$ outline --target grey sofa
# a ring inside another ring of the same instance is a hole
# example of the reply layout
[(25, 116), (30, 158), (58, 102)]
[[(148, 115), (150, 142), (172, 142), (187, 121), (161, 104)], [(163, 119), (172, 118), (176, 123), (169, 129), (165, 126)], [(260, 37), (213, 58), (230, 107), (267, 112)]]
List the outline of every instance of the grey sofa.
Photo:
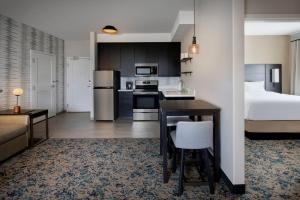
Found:
[(6, 159), (20, 151), (23, 150), (28, 147), (28, 116), (24, 115), (3, 115), (1, 116), (0, 117), (0, 162)]

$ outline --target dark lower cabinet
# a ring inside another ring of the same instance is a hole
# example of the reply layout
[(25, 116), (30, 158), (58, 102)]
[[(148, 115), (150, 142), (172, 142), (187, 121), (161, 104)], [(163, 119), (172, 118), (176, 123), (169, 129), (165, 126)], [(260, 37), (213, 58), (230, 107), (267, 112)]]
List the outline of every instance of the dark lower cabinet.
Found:
[(133, 113), (133, 92), (129, 91), (119, 91), (119, 119), (132, 119)]

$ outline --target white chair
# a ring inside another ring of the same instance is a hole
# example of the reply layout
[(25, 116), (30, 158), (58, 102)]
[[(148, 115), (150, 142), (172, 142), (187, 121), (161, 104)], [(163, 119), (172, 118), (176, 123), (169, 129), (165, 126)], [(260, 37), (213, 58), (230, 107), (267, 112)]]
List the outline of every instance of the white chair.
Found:
[[(170, 139), (169, 134), (173, 128), (175, 128), (178, 122), (181, 121), (192, 121), (189, 116), (167, 116), (167, 126), (168, 142), (168, 149), (170, 145), (169, 146), (169, 141)], [(162, 154), (162, 135), (160, 135), (160, 154)], [(170, 151), (169, 152), (170, 154)]]
[(210, 168), (209, 152), (209, 148), (213, 147), (213, 121), (201, 121), (199, 122), (178, 122), (176, 131), (171, 131), (171, 137), (175, 148), (173, 159), (173, 168), (175, 164), (175, 170), (176, 172), (176, 148), (181, 150), (180, 169), (179, 178), (178, 191), (178, 195), (181, 195), (183, 192), (183, 184), (184, 170), (185, 154), (185, 150), (200, 150), (204, 158), (205, 166), (208, 178), (210, 193), (213, 194), (214, 192), (214, 181), (213, 174)]

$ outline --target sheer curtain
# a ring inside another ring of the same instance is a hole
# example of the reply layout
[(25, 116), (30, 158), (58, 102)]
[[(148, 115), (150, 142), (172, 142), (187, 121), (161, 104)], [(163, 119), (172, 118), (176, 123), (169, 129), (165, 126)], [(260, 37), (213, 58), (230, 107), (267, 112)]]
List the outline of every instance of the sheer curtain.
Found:
[(291, 42), (291, 94), (298, 95), (300, 95), (300, 40), (296, 40)]

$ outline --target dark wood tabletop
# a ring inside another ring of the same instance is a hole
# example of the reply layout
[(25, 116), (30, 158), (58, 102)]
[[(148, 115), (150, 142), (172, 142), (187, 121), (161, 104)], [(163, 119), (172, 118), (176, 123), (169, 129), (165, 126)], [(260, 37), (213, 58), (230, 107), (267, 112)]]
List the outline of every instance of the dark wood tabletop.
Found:
[(213, 110), (218, 111), (220, 110), (220, 108), (214, 105), (203, 100), (163, 100), (161, 101), (160, 102), (160, 109), (161, 109), (168, 112), (176, 111), (174, 112), (181, 111), (199, 111), (199, 110), (203, 111), (207, 110), (209, 111)]
[(206, 101), (202, 100), (161, 100), (160, 103), (160, 125), (161, 147), (161, 153), (163, 156), (163, 179), (164, 183), (168, 183), (169, 173), (168, 169), (167, 152), (167, 116), (197, 116), (198, 119), (201, 119), (201, 116), (205, 115), (209, 115), (213, 117), (213, 151), (214, 175), (216, 181), (219, 181), (220, 175), (220, 138), (221, 140), (220, 133), (220, 113), (221, 109), (219, 107), (212, 104)]
[(0, 111), (0, 115), (32, 115), (38, 113), (44, 112), (48, 112), (48, 110), (44, 109), (21, 109), (21, 112), (19, 113), (12, 112), (14, 111), (11, 109), (7, 109), (9, 110), (2, 110)]

